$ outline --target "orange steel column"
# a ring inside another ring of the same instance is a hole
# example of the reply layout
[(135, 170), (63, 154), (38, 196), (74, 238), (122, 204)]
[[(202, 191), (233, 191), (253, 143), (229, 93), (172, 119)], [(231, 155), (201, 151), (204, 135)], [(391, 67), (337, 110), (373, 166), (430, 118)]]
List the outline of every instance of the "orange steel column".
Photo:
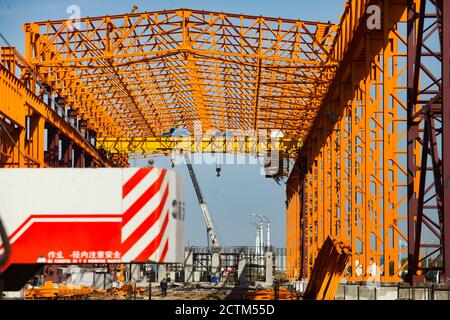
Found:
[(329, 143), (330, 139), (328, 136), (325, 139), (325, 143), (323, 152), (322, 171), (322, 183), (321, 190), (323, 190), (323, 200), (322, 198), (323, 206), (323, 234), (323, 241), (331, 234), (332, 226), (331, 227), (332, 211), (331, 182), (331, 170), (330, 147)]
[(407, 188), (406, 150), (407, 146), (406, 136), (407, 132), (406, 103), (406, 90), (407, 68), (406, 64), (407, 50), (407, 36), (406, 31), (407, 17), (404, 2), (393, 7), (386, 3), (383, 9), (385, 13), (383, 22), (387, 27), (384, 31), (384, 43), (390, 45), (385, 45), (381, 53), (383, 60), (383, 72), (382, 76), (383, 90), (383, 104), (384, 142), (383, 149), (384, 187), (383, 192), (384, 216), (384, 237), (390, 241), (385, 242), (383, 253), (385, 258), (384, 269), (384, 281), (394, 282), (399, 280), (398, 273), (407, 267), (406, 247), (402, 245), (407, 243), (406, 230), (407, 208), (406, 210)]
[(363, 202), (364, 198), (363, 195), (364, 189), (363, 180), (366, 173), (362, 167), (364, 161), (363, 156), (364, 143), (361, 138), (362, 131), (364, 130), (363, 125), (363, 109), (361, 93), (358, 87), (358, 78), (363, 71), (356, 61), (352, 61), (351, 68), (351, 78), (352, 88), (356, 89), (353, 93), (351, 104), (351, 195), (351, 217), (352, 221), (351, 234), (351, 242), (352, 256), (356, 258), (352, 267), (352, 276), (357, 280), (361, 281), (360, 275), (364, 275), (365, 261), (364, 238), (365, 216), (365, 207)]
[(309, 168), (307, 172), (305, 179), (306, 185), (304, 197), (306, 200), (307, 227), (307, 242), (305, 245), (308, 251), (307, 257), (306, 270), (306, 277), (309, 277), (311, 271), (313, 267), (314, 262), (313, 258), (317, 255), (317, 248), (314, 246), (317, 242), (316, 224), (317, 222), (314, 215), (314, 211), (313, 198), (314, 192), (312, 178), (312, 168)]
[(286, 277), (292, 279), (300, 277), (301, 262), (300, 257), (301, 246), (300, 235), (300, 207), (299, 184), (299, 176), (292, 176), (293, 181), (289, 181), (289, 187), (286, 191), (287, 198), (286, 221), (290, 221), (286, 225), (287, 258), (286, 263)]
[[(321, 235), (322, 230), (320, 224), (321, 216), (320, 218), (319, 208), (320, 204), (319, 201), (318, 178), (318, 162), (321, 160), (315, 160), (312, 166), (311, 179), (311, 194), (312, 216), (311, 220), (312, 225), (313, 237), (312, 243), (311, 252), (312, 257), (310, 258), (316, 257), (320, 248), (319, 246), (322, 242)], [(312, 259), (310, 261), (310, 270), (312, 270), (314, 264), (314, 260)]]

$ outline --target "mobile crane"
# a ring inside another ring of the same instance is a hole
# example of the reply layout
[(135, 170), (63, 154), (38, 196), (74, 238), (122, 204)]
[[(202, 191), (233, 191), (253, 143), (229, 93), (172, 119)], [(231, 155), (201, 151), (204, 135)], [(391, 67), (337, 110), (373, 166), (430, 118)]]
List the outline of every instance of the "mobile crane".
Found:
[(220, 246), (216, 231), (214, 226), (212, 220), (208, 207), (205, 200), (203, 196), (195, 173), (193, 167), (191, 163), (188, 155), (184, 152), (185, 161), (192, 181), (203, 216), (206, 224), (207, 230), (208, 235), (211, 242), (211, 246), (214, 248), (219, 248)]
[[(197, 178), (189, 157), (187, 153), (183, 152), (185, 160), (195, 191), (198, 200), (205, 222), (207, 229), (208, 236), (208, 240), (211, 241), (211, 248), (219, 248), (220, 246), (216, 230), (213, 224), (210, 212), (205, 200), (202, 194)], [(182, 136), (188, 132), (183, 128), (171, 128), (169, 132), (163, 133), (163, 136)], [(218, 178), (220, 176), (221, 168), (217, 166), (216, 170)], [(171, 166), (174, 167), (174, 161), (172, 160)]]
[[(189, 158), (188, 154), (184, 153), (185, 161), (196, 193), (197, 197), (205, 222), (207, 228), (208, 238), (211, 242), (211, 247), (214, 251), (219, 252), (219, 270), (222, 270), (222, 260), (220, 254), (220, 245), (217, 233), (213, 223), (209, 209), (203, 196), (194, 170)], [(225, 282), (228, 278), (228, 273), (225, 273)], [(218, 170), (216, 169), (218, 177), (220, 174), (220, 169)]]

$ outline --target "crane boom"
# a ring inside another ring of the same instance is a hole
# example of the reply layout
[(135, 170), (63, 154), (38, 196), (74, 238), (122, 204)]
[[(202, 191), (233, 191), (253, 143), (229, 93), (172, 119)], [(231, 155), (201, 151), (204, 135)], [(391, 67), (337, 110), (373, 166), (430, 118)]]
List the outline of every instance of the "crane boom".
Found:
[(212, 247), (220, 247), (220, 246), (215, 228), (213, 224), (209, 210), (205, 200), (202, 194), (201, 190), (191, 163), (188, 155), (184, 154), (187, 167), (198, 199), (200, 206), (206, 225), (208, 234), (211, 241)]

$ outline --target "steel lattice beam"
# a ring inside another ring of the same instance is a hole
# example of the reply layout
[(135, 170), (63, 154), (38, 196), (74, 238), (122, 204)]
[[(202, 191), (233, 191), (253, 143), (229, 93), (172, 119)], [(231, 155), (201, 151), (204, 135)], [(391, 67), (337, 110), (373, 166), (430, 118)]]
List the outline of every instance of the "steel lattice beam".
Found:
[[(81, 19), (77, 25), (60, 20), (25, 24), (27, 50), (26, 57), (50, 86), (70, 103), (88, 122), (88, 126), (103, 137), (157, 137), (174, 126), (184, 126), (192, 130), (194, 120), (201, 120), (205, 131), (211, 128), (222, 130), (233, 129), (283, 129), (285, 136), (301, 138), (307, 134), (336, 66), (331, 53), (336, 28), (333, 24), (211, 12), (184, 9)], [(111, 129), (106, 129), (101, 119), (110, 123)]]

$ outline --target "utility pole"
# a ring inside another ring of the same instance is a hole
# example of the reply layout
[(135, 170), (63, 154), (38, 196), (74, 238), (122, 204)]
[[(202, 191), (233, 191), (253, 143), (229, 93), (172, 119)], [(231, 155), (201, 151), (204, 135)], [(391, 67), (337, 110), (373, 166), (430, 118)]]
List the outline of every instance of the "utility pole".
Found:
[(270, 246), (270, 222), (269, 218), (264, 215), (261, 215), (261, 219), (262, 218), (266, 220), (267, 236), (267, 247), (269, 250)]
[(260, 220), (260, 243), (261, 253), (264, 253), (264, 227), (263, 222), (264, 221)]
[(259, 242), (257, 245), (259, 249), (258, 252), (258, 257), (257, 262), (258, 260), (258, 266), (264, 266), (264, 239), (263, 235), (264, 229), (263, 231), (264, 225), (263, 221), (262, 216), (254, 213), (252, 213), (252, 216), (259, 218), (259, 227), (257, 227), (259, 230)]
[(262, 216), (254, 213), (252, 213), (252, 216), (259, 218), (259, 224), (260, 234), (260, 238), (259, 247), (262, 249), (264, 247), (264, 243), (263, 230), (264, 229), (263, 220)]
[[(251, 214), (254, 216), (259, 217), (260, 221), (260, 231), (262, 235), (263, 233), (263, 220), (267, 221), (266, 222), (267, 234), (267, 247), (269, 250), (270, 246), (270, 221), (268, 217), (264, 215), (258, 214)], [(261, 247), (264, 248), (264, 243), (262, 238), (261, 245)]]
[(260, 253), (260, 229), (258, 224), (254, 222), (250, 222), (254, 227), (255, 225), (256, 235), (255, 240), (256, 254), (259, 255)]

